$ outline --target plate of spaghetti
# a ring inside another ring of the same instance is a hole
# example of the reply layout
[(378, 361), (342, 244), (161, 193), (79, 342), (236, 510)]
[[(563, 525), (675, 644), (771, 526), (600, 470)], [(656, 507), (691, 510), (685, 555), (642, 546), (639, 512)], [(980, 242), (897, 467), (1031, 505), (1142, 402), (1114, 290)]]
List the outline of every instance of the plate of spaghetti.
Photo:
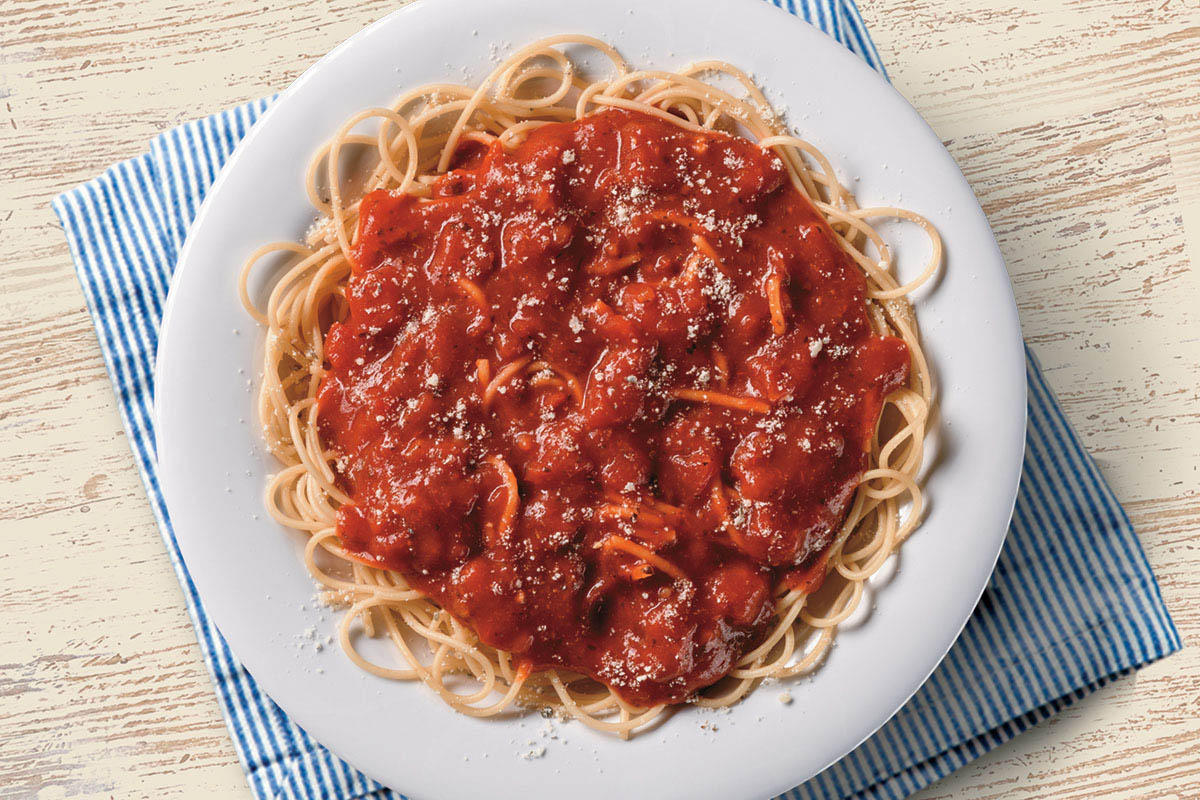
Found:
[(814, 29), (755, 0), (710, 5), (654, 0), (631, 10), (543, 0), (444, 0), (410, 4), (345, 42), (297, 80), (244, 139), (213, 187), (189, 235), (171, 289), (158, 364), (159, 463), (174, 528), (199, 593), (230, 646), (272, 698), (312, 735), (364, 772), (413, 797), (474, 797), (502, 785), (505, 796), (764, 797), (795, 786), (851, 750), (899, 708), (945, 655), (984, 589), (1011, 514), (1024, 440), (1024, 359), (1011, 289), (987, 221), (949, 154), (916, 113), (883, 79)]

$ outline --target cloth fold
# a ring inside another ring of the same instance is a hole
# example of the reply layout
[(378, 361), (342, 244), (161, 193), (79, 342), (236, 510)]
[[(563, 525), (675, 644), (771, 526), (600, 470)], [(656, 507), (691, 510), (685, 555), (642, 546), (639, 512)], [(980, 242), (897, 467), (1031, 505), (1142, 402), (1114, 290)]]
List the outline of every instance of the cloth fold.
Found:
[[(883, 728), (834, 766), (782, 796), (796, 800), (903, 798), (943, 777), (1120, 676), (1179, 649), (1181, 643), (1128, 518), (1066, 420), (1033, 355), (1028, 349), (1029, 419), (1024, 471), (1008, 538), (988, 588), (957, 643), (927, 682)], [(54, 199), (53, 206), (62, 223), (134, 454), (179, 581), (223, 712), (256, 798), (401, 798), (400, 794), (363, 776), (308, 736), (259, 690), (210, 621), (182, 560), (158, 483), (153, 422), (153, 365), (166, 290), (189, 227), (209, 186), (240, 140), (271, 102), (266, 98), (173, 129), (154, 139), (148, 153), (115, 165), (95, 179)], [(776, 2), (826, 32), (883, 73), (882, 65), (852, 0)]]

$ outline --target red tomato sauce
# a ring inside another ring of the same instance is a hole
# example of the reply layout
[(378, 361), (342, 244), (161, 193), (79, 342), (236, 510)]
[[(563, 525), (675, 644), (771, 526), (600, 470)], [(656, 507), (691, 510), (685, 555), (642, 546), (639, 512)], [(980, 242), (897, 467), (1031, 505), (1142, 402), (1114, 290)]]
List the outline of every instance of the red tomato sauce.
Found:
[(401, 572), (413, 586), (473, 628), (482, 641), (535, 668), (566, 667), (600, 680), (633, 704), (680, 702), (726, 675), (773, 625), (773, 597), (782, 585), (814, 589), (822, 580), (824, 559), (852, 499), (884, 397), (907, 381), (910, 356), (902, 340), (874, 335), (867, 319), (864, 278), (775, 155), (740, 137), (688, 131), (646, 114), (612, 110), (538, 128), (515, 148), (466, 142), (427, 200), (377, 191), (364, 198), (345, 318), (326, 337), (327, 372), (318, 393), (321, 431), (352, 501), (338, 511), (338, 535), (355, 558)]

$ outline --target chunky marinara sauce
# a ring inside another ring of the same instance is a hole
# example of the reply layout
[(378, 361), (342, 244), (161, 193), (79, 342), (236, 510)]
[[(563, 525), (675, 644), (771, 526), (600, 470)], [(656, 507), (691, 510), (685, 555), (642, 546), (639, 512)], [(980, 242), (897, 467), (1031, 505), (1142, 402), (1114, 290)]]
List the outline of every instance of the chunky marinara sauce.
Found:
[(413, 586), (473, 628), (480, 639), (534, 668), (561, 666), (590, 675), (638, 705), (681, 701), (725, 675), (773, 625), (773, 597), (781, 585), (814, 589), (824, 574), (824, 557), (852, 498), (884, 396), (907, 382), (909, 355), (903, 341), (874, 335), (867, 318), (864, 280), (819, 214), (790, 183), (780, 159), (747, 140), (722, 133), (692, 133), (646, 114), (613, 110), (538, 128), (514, 149), (466, 141), (427, 199), (376, 191), (364, 199), (345, 318), (326, 338), (328, 369), (318, 394), (321, 431), (352, 501), (338, 511), (338, 535), (355, 558), (401, 572)]

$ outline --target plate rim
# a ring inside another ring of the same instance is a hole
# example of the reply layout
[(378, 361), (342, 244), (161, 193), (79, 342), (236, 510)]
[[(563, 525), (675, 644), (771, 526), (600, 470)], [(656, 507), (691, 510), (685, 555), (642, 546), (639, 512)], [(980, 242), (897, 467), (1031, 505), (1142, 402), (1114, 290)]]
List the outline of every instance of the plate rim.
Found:
[[(239, 165), (241, 159), (288, 101), (301, 91), (316, 75), (339, 57), (378, 30), (411, 16), (422, 14), (431, 6), (444, 7), (436, 13), (448, 13), (444, 9), (455, 5), (468, 6), (481, 0), (417, 0), (392, 11), (348, 37), (306, 69), (276, 98), (234, 150), (209, 188), (189, 228), (185, 242), (179, 253), (164, 306), (158, 348), (154, 363), (155, 393), (152, 411), (158, 448), (159, 481), (168, 512), (178, 504), (171, 499), (179, 494), (181, 476), (163, 467), (163, 443), (175, 440), (171, 427), (163, 424), (165, 399), (172, 394), (158, 379), (164, 374), (163, 363), (179, 346), (174, 343), (183, 335), (173, 323), (178, 315), (176, 308), (187, 300), (180, 300), (180, 283), (195, 262), (193, 255), (213, 206), (221, 197), (221, 189)], [(1002, 548), (1015, 503), (1022, 469), (1022, 459), (1017, 456), (997, 484), (1008, 488), (997, 493), (1005, 512), (1001, 533), (990, 538), (994, 547), (974, 566), (987, 577), (980, 581), (969, 606), (943, 647), (939, 645), (937, 657), (911, 689), (851, 746), (829, 760), (819, 769), (796, 780), (776, 781), (768, 791), (785, 791), (815, 775), (851, 752), (891, 719), (925, 683), (956, 642), (984, 591)], [(727, 5), (738, 7), (740, 12), (772, 19), (795, 30), (817, 35), (846, 57), (841, 60), (852, 70), (869, 73), (876, 82), (896, 96), (931, 137), (945, 150), (936, 134), (916, 109), (883, 77), (861, 59), (802, 18), (758, 0), (728, 0)], [(1027, 426), (1027, 385), (1024, 364), (1024, 346), (1010, 279), (1005, 269), (1004, 276), (1008, 294), (1003, 304), (1016, 338), (1015, 348), (1020, 357), (1010, 378), (1017, 378), (1020, 387), (1021, 409), (1019, 424), (1019, 453), (1023, 450)], [(282, 702), (266, 689), (272, 678), (264, 678), (246, 666), (268, 697), (278, 704), (288, 716), (307, 731), (323, 728), (306, 709)], [(354, 759), (325, 744), (338, 757), (349, 762), (366, 774), (386, 784), (376, 770), (358, 765)], [(994, 259), (1003, 269), (1004, 261), (994, 235), (989, 234)], [(946, 157), (958, 172), (958, 179), (971, 188), (953, 158), (947, 151)], [(521, 5), (520, 0), (501, 0), (495, 5)], [(179, 537), (180, 554), (189, 548), (183, 544), (186, 537)], [(241, 663), (245, 663), (229, 642), (230, 650)], [(421, 787), (414, 787), (420, 797), (428, 796)], [(197, 597), (203, 602), (203, 595), (196, 580)], [(565, 5), (587, 5), (573, 0)], [(209, 612), (210, 620), (217, 626), (216, 617)], [(261, 340), (261, 333), (255, 325), (256, 336)], [(323, 739), (314, 734), (314, 739), (323, 744)], [(677, 0), (655, 0), (672, 4)], [(337, 125), (337, 120), (330, 120), (330, 127)], [(938, 396), (940, 401), (942, 386), (938, 385)], [(401, 81), (396, 88), (402, 90), (404, 85)], [(415, 796), (408, 789), (403, 789), (411, 797)], [(614, 45), (621, 49), (621, 43), (613, 41)], [(937, 408), (940, 417), (940, 402)]]

